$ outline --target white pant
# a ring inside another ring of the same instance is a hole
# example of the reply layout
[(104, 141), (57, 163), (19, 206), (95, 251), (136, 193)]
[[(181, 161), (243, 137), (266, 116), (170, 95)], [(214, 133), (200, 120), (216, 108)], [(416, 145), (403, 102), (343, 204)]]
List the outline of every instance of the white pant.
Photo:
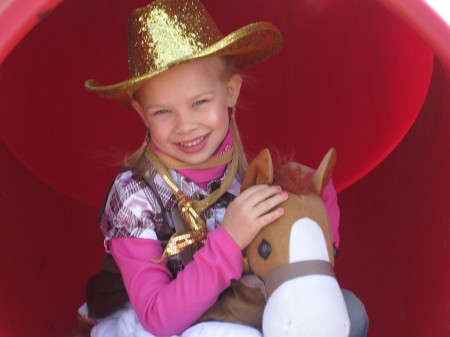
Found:
[[(102, 320), (91, 330), (91, 337), (155, 337), (154, 335), (146, 331), (141, 324), (138, 319), (135, 312), (132, 308), (127, 308), (118, 311), (113, 315)], [(246, 326), (238, 324), (223, 322), (205, 322), (194, 325), (188, 329), (179, 336), (171, 336), (174, 337), (257, 337), (262, 337), (262, 334), (256, 329)]]

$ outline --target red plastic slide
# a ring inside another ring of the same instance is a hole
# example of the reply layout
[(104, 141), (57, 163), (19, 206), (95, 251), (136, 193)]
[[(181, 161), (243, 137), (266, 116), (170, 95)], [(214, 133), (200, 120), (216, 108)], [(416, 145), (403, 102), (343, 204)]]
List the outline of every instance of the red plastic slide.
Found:
[[(370, 320), (369, 337), (408, 337), (450, 336), (450, 94), (450, 26), (425, 0), (321, 0), (313, 1), (233, 0), (225, 1), (203, 0), (225, 34), (257, 19), (276, 23), (284, 37), (284, 48), (278, 56), (249, 70), (236, 117), (249, 152), (254, 154), (267, 145), (287, 154), (294, 153), (295, 159), (314, 168), (330, 146), (337, 148), (338, 160), (334, 180), (338, 188), (342, 211), (340, 252), (336, 268), (341, 285), (354, 291), (365, 303)], [(0, 224), (1, 228), (0, 243), (0, 337), (68, 337), (76, 322), (76, 310), (84, 300), (85, 280), (97, 270), (103, 254), (102, 237), (96, 223), (103, 197), (124, 155), (140, 146), (145, 134), (143, 123), (131, 109), (99, 98), (84, 91), (83, 81), (92, 77), (111, 83), (127, 78), (125, 25), (132, 8), (144, 5), (146, 1), (94, 0), (0, 0)]]

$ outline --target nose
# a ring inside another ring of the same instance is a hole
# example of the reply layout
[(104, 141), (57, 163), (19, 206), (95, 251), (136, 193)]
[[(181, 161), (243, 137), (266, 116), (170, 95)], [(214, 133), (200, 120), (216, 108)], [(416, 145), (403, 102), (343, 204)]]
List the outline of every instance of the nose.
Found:
[(189, 109), (185, 109), (185, 110), (179, 112), (176, 116), (176, 131), (180, 133), (187, 133), (191, 131), (197, 127), (198, 123), (194, 115)]

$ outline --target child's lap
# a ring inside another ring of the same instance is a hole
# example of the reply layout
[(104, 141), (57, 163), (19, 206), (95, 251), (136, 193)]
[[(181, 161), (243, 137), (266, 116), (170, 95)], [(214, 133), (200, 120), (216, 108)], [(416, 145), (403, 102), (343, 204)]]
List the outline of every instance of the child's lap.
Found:
[[(129, 307), (118, 312), (114, 315), (104, 319), (95, 326), (94, 327), (91, 332), (91, 337), (155, 337), (154, 335), (146, 331), (140, 323), (136, 315), (134, 310)], [(247, 326), (224, 322), (203, 322), (193, 326), (180, 335), (171, 337), (234, 337), (262, 337), (262, 334), (257, 330)]]

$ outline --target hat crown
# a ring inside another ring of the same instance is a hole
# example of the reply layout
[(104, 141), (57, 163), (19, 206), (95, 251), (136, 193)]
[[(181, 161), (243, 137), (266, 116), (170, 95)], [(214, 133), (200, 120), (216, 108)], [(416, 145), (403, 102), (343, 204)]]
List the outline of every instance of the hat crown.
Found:
[(206, 48), (219, 41), (224, 37), (204, 6), (198, 0), (158, 0), (142, 8), (136, 9), (130, 17), (128, 28), (128, 64), (131, 78), (136, 78), (150, 72), (157, 72), (167, 69), (170, 65), (181, 61), (199, 53)]

